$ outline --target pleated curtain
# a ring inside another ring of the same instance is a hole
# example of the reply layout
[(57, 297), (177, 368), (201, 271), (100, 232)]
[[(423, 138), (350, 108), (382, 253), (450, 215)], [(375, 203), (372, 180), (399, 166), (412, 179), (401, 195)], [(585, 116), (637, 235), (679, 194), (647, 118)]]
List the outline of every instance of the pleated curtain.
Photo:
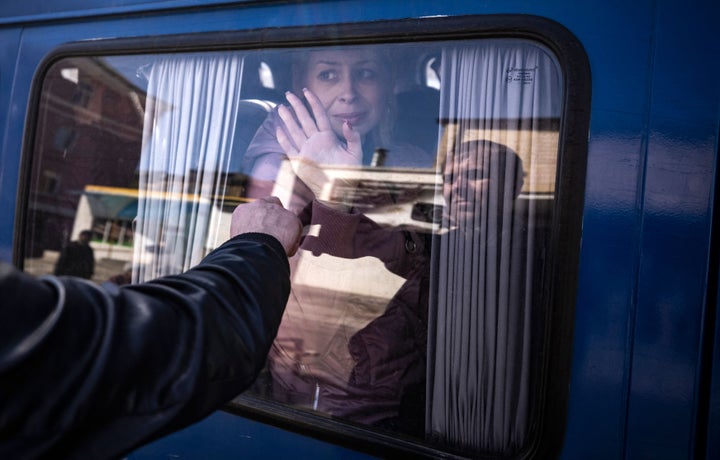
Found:
[[(483, 170), (491, 179), (489, 189), (479, 194), (471, 187), (457, 186), (444, 204), (446, 210), (441, 229), (433, 244), (433, 269), (430, 311), (426, 432), (431, 439), (475, 452), (508, 454), (523, 446), (530, 430), (531, 380), (534, 306), (539, 296), (533, 289), (538, 271), (534, 265), (536, 215), (532, 199), (522, 212), (516, 205), (515, 178), (518, 161), (498, 162), (495, 156), (484, 155), (478, 148), (479, 163), (485, 162)], [(559, 117), (562, 100), (562, 80), (557, 62), (544, 47), (525, 40), (504, 39), (486, 41), (481, 44), (448, 48), (442, 55), (440, 118), (442, 122), (440, 153), (447, 181), (472, 182), (477, 171), (465, 171), (453, 164), (466, 142), (491, 140), (513, 146), (523, 145), (524, 190), (532, 190), (535, 177), (537, 150), (533, 130), (543, 119)], [(466, 207), (471, 203), (473, 219), (462, 221), (459, 202)]]
[(156, 61), (149, 70), (148, 95), (144, 124), (142, 154), (139, 169), (139, 200), (135, 236), (133, 282), (140, 282), (163, 275), (184, 271), (200, 261), (210, 248), (208, 242), (226, 239), (228, 230), (212, 218), (212, 209), (221, 209), (236, 122), (243, 62), (239, 54), (212, 54), (167, 56)]

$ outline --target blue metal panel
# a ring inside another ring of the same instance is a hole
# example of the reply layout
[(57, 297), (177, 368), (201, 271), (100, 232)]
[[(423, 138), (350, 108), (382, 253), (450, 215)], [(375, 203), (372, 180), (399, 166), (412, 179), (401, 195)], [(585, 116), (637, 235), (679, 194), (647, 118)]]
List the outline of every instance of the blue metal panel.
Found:
[(627, 453), (629, 458), (679, 459), (694, 458), (700, 366), (701, 337), (707, 279), (714, 159), (717, 151), (714, 139), (717, 134), (720, 89), (719, 85), (698, 85), (697, 68), (714, 75), (720, 71), (717, 60), (707, 58), (720, 54), (720, 44), (715, 36), (715, 23), (720, 14), (720, 5), (700, 11), (677, 2), (659, 1), (656, 18), (647, 149), (645, 167), (640, 269), (639, 273), (627, 436)]
[[(589, 148), (588, 176), (585, 215), (583, 227), (583, 243), (573, 345), (574, 353), (570, 400), (563, 459), (605, 459), (622, 458), (624, 421), (627, 401), (626, 384), (629, 377), (628, 365), (631, 351), (628, 347), (629, 317), (632, 311), (637, 254), (637, 220), (635, 204), (642, 146), (642, 118), (639, 114), (599, 111), (593, 113), (593, 134)], [(634, 132), (627, 132), (630, 126), (636, 127)]]
[(7, 23), (32, 22), (95, 16), (100, 15), (118, 14), (182, 8), (195, 8), (204, 5), (242, 2), (244, 0), (215, 0), (211, 2), (203, 2), (196, 0), (66, 0), (50, 2), (39, 0), (29, 0), (31, 1), (9, 3), (3, 4), (0, 13), (0, 25)]
[(652, 29), (652, 3), (648, 2), (634, 2), (631, 8), (619, 15), (611, 10), (590, 12), (582, 15), (581, 24), (575, 30), (590, 59), (593, 80), (592, 104), (579, 285), (573, 346), (574, 353), (570, 400), (562, 458), (606, 459), (623, 458), (627, 387), (632, 349), (629, 334), (632, 323), (638, 260), (639, 184), (643, 164), (645, 113), (647, 106), (646, 84), (651, 78), (649, 51)]
[(6, 146), (13, 141), (21, 137), (22, 127), (17, 131), (9, 131), (7, 127), (7, 121), (10, 116), (17, 111), (17, 107), (10, 105), (11, 95), (13, 91), (14, 64), (16, 61), (21, 30), (17, 29), (0, 29), (0, 208), (3, 212), (2, 225), (0, 225), (0, 260), (11, 261), (12, 254), (13, 218), (16, 204), (17, 184), (17, 173), (19, 166), (19, 149), (11, 150)]
[[(708, 322), (707, 327), (714, 330), (714, 342), (711, 349), (712, 357), (707, 364), (712, 366), (709, 385), (708, 420), (706, 431), (706, 459), (713, 459), (720, 458), (720, 424), (720, 313), (720, 265), (720, 259), (714, 260), (716, 270), (715, 289), (714, 293), (715, 299), (715, 319), (714, 323)], [(720, 160), (720, 149), (716, 144), (716, 150), (718, 153), (715, 164), (715, 171), (716, 191), (720, 192), (720, 186), (717, 182), (720, 178), (717, 167)], [(718, 223), (718, 218), (717, 213), (720, 212), (720, 204), (716, 201), (714, 204), (715, 222)], [(720, 193), (715, 196), (716, 200)]]
[(202, 422), (141, 448), (128, 456), (128, 460), (146, 460), (167, 459), (190, 460), (232, 460), (240, 458), (272, 460), (284, 460), (290, 457), (294, 460), (311, 460), (336, 458), (359, 460), (375, 458), (283, 430), (270, 428), (263, 424), (238, 417), (225, 412), (218, 411)]

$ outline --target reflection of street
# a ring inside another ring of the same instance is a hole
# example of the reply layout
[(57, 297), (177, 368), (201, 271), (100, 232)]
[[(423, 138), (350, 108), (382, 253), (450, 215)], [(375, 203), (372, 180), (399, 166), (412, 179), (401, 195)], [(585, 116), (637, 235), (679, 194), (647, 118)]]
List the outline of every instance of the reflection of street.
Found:
[[(24, 266), (24, 271), (34, 275), (39, 275), (52, 274), (59, 255), (59, 251), (53, 251), (45, 250), (42, 257), (25, 259)], [(107, 280), (112, 276), (122, 273), (126, 261), (104, 258), (96, 258), (94, 274), (92, 280), (98, 282), (102, 282)]]
[(302, 399), (316, 390), (306, 387), (308, 380), (319, 379), (337, 389), (346, 388), (356, 363), (350, 352), (348, 345), (353, 336), (385, 311), (387, 304), (403, 283), (404, 279), (388, 271), (379, 259), (372, 257), (349, 259), (323, 254), (316, 256), (310, 251), (301, 249), (290, 261), (292, 276), (292, 289), (270, 359), (274, 378), (284, 382), (283, 387)]
[[(301, 285), (293, 287), (290, 302), (300, 307), (302, 317), (297, 319), (295, 332), (300, 337), (311, 332), (301, 330), (305, 328), (312, 330), (312, 334), (317, 334), (319, 330), (325, 334), (332, 333), (341, 326), (352, 334), (364, 327), (375, 318), (383, 313), (390, 299), (352, 293), (343, 292)], [(298, 312), (289, 312), (290, 317), (294, 316)]]

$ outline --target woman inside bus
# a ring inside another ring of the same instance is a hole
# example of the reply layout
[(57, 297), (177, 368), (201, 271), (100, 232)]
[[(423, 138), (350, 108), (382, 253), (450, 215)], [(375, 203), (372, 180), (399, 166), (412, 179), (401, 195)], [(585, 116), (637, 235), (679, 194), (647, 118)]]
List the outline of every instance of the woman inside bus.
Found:
[[(408, 230), (379, 225), (361, 212), (368, 206), (358, 206), (358, 200), (329, 199), (322, 192), (328, 183), (327, 166), (350, 170), (379, 163), (387, 167), (431, 168), (435, 158), (417, 147), (392, 141), (392, 127), (395, 111), (392, 59), (389, 53), (374, 47), (320, 49), (296, 54), (293, 64), (293, 92), (286, 92), (288, 105), (280, 105), (259, 129), (243, 160), (250, 179), (247, 193), (249, 197), (265, 195), (270, 189), (282, 195), (285, 186), (287, 207), (298, 214), (308, 231), (298, 255), (290, 262), (294, 272), (293, 291), (268, 363), (272, 381), (269, 393), (275, 400), (364, 423), (412, 429), (408, 424), (393, 422), (406, 413), (421, 426), (425, 375), (428, 246), (423, 235)], [(375, 193), (363, 205), (377, 205), (398, 199), (397, 195)], [(303, 287), (303, 280), (329, 280), (322, 289)], [(351, 279), (367, 279), (366, 287), (344, 288)], [(384, 296), (375, 296), (367, 291), (380, 286), (392, 286)], [(341, 186), (351, 195), (356, 184), (347, 179)]]
[(265, 191), (281, 185), (276, 181), (283, 161), (291, 161), (293, 174), (301, 181), (296, 181), (292, 193), (294, 200), (288, 207), (300, 211), (313, 199), (318, 198), (322, 187), (327, 179), (320, 166), (337, 165), (351, 166), (434, 167), (434, 156), (411, 144), (394, 142), (392, 134), (396, 111), (392, 57), (387, 50), (365, 47), (361, 48), (335, 48), (297, 53), (293, 56), (292, 69), (293, 90), (286, 93), (287, 105), (281, 105), (267, 118), (254, 137), (243, 159), (243, 168), (250, 177), (247, 196), (266, 196)]

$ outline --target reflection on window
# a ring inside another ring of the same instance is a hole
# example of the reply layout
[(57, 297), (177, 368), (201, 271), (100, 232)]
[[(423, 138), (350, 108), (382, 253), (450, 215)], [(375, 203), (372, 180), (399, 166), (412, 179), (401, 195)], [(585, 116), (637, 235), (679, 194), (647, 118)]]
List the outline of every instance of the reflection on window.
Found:
[(276, 195), (304, 221), (305, 234), (300, 250), (291, 260), (292, 292), (265, 370), (253, 388), (235, 402), (274, 401), (308, 413), (407, 435), (436, 447), (466, 452), (512, 454), (527, 444), (537, 423), (545, 317), (543, 306), (546, 255), (554, 200), (562, 93), (561, 71), (546, 48), (525, 39), (488, 40), (159, 55), (65, 58), (48, 69), (43, 81), (26, 224), (25, 269), (37, 273), (52, 273), (58, 260), (88, 229), (95, 262), (92, 279), (101, 283), (137, 282), (188, 269), (226, 238), (233, 207), (266, 194)]

